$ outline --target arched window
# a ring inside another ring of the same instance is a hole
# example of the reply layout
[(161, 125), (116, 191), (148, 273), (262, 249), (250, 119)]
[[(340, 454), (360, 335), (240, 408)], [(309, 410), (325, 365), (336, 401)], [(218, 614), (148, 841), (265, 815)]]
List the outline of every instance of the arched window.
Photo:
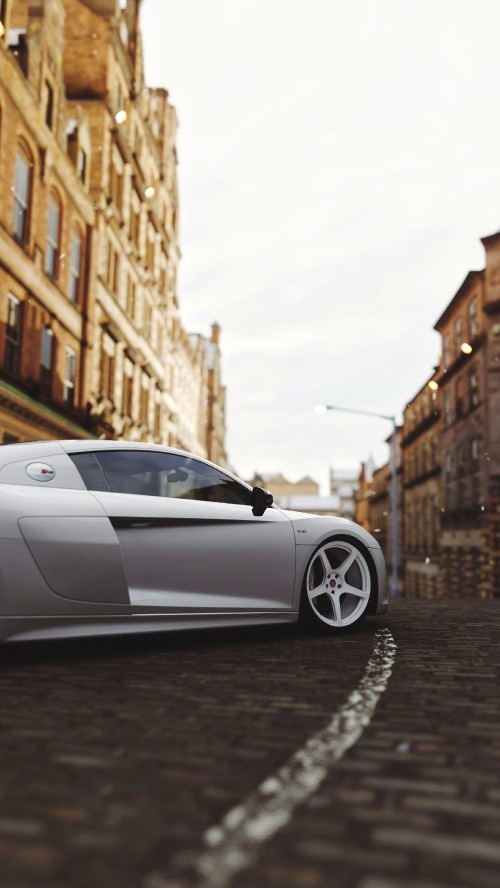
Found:
[(82, 237), (79, 229), (75, 227), (72, 232), (71, 239), (70, 268), (69, 295), (70, 299), (73, 304), (78, 304), (80, 295), (80, 284), (82, 256)]
[(48, 276), (54, 279), (57, 277), (58, 267), (58, 259), (60, 239), (61, 219), (61, 205), (58, 197), (56, 193), (52, 192), (49, 199), (45, 263), (45, 270)]
[(14, 237), (21, 246), (25, 246), (28, 239), (28, 233), (30, 202), (31, 197), (32, 161), (30, 156), (26, 148), (20, 144), (17, 149), (15, 165), (15, 171), (13, 193), (14, 200), (13, 207), (13, 217), (12, 224)]

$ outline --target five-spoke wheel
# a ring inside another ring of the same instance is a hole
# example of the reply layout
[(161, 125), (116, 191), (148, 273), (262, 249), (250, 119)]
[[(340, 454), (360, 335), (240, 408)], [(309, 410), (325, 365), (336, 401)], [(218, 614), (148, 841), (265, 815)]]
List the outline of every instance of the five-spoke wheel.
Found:
[(306, 604), (309, 608), (309, 613), (326, 625), (335, 628), (343, 628), (353, 624), (362, 618), (367, 608), (371, 590), (371, 577), (368, 562), (363, 552), (353, 541), (333, 540), (326, 543), (317, 550), (310, 563), (305, 576), (305, 588)]

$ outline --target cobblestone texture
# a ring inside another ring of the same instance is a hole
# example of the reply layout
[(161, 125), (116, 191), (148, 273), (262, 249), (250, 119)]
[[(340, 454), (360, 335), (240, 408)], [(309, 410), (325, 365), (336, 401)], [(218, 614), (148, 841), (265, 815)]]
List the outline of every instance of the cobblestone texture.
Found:
[(305, 635), (291, 627), (7, 647), (1, 648), (0, 697), (0, 883), (3, 888), (88, 888), (96, 886), (144, 888), (147, 874), (158, 873), (167, 879), (176, 877), (175, 859), (201, 849), (201, 836), (327, 722), (361, 678), (379, 628), (389, 627), (398, 645), (395, 669), (371, 723), (355, 746), (335, 766), (316, 794), (297, 811), (291, 823), (266, 845), (256, 866), (236, 877), (233, 888), (320, 888), (332, 886), (434, 888), (500, 885), (500, 603), (493, 601), (396, 601), (387, 617), (368, 620), (358, 629), (340, 637)]

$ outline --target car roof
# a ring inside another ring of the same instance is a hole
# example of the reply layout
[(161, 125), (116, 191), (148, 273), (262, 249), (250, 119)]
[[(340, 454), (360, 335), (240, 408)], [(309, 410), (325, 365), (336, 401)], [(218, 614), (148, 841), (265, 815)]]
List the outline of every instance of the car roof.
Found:
[(157, 444), (131, 441), (127, 440), (119, 440), (97, 439), (93, 440), (85, 439), (65, 439), (57, 442), (68, 453), (88, 451), (111, 450), (153, 450), (193, 457), (203, 459), (190, 452), (179, 449)]

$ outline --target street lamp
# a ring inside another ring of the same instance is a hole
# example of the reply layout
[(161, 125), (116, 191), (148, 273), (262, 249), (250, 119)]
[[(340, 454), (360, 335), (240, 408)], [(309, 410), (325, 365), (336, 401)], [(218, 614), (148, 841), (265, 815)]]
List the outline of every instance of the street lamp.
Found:
[(391, 588), (391, 595), (394, 597), (398, 595), (398, 515), (397, 492), (397, 429), (395, 416), (391, 416), (363, 410), (326, 405), (317, 405), (313, 411), (319, 414), (323, 414), (331, 410), (369, 416), (391, 421), (393, 429), (391, 440), (391, 512), (392, 516), (391, 533), (392, 565)]

